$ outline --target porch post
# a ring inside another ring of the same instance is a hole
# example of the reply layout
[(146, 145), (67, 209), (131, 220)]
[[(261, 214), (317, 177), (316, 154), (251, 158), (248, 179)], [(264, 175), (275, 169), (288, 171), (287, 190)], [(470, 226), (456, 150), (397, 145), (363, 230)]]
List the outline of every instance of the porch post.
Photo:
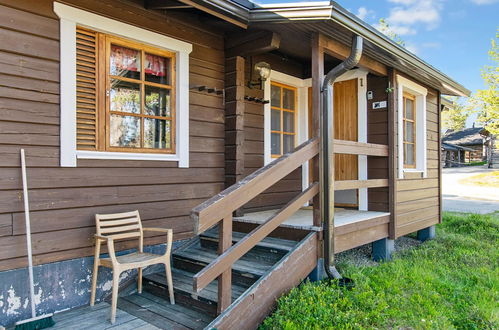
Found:
[[(320, 43), (320, 35), (314, 33), (311, 44), (311, 63), (312, 85), (312, 117), (310, 121), (312, 124), (312, 134), (311, 138), (315, 137), (320, 138), (320, 113), (321, 91), (322, 83), (324, 75), (324, 50)], [(316, 281), (321, 280), (327, 276), (324, 269), (324, 251), (323, 246), (324, 242), (323, 239), (318, 240), (318, 259), (316, 268), (311, 273), (308, 278), (312, 281)], [(320, 193), (313, 198), (313, 226), (322, 227), (321, 208), (321, 203)], [(324, 189), (320, 178), (319, 167), (319, 156), (315, 156), (310, 162), (310, 168), (312, 172), (313, 181), (319, 182), (319, 189)]]
[[(320, 137), (320, 113), (321, 91), (321, 87), (324, 75), (324, 52), (323, 48), (320, 44), (320, 34), (314, 34), (312, 41), (311, 67), (312, 77), (312, 137), (310, 138)], [(313, 226), (322, 226), (322, 222), (320, 208), (321, 207), (320, 194), (317, 194), (313, 200)], [(323, 189), (319, 172), (319, 156), (317, 156), (312, 159), (311, 163), (312, 176), (314, 181), (318, 181), (320, 184), (320, 189)]]
[(396, 238), (396, 223), (397, 201), (396, 197), (398, 172), (397, 165), (397, 154), (398, 150), (397, 143), (397, 103), (396, 80), (396, 72), (394, 68), (389, 68), (388, 73), (388, 80), (389, 84), (388, 88), (388, 133), (389, 155), (389, 199), (389, 210), (390, 214), (389, 233), (389, 238), (393, 240)]

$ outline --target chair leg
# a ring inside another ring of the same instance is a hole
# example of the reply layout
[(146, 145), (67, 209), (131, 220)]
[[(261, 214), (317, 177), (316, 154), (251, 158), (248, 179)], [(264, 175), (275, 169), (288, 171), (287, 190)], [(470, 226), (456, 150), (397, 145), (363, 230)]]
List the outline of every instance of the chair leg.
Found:
[(113, 269), (113, 276), (112, 291), (112, 295), (111, 316), (111, 323), (114, 324), (116, 319), (116, 313), (118, 296), (119, 280), (120, 273), (117, 269)]
[(172, 305), (175, 304), (174, 295), (173, 283), (172, 278), (172, 274), (171, 270), (170, 261), (168, 260), (169, 261), (165, 263), (165, 267), (167, 280), (168, 287), (170, 299), (170, 301)]
[(96, 293), (96, 289), (98, 274), (99, 266), (99, 262), (98, 258), (95, 258), (94, 261), (93, 272), (92, 276), (91, 295), (90, 302), (90, 306), (94, 306), (95, 302)]
[(142, 269), (140, 266), (138, 269), (138, 293), (141, 294), (142, 292)]

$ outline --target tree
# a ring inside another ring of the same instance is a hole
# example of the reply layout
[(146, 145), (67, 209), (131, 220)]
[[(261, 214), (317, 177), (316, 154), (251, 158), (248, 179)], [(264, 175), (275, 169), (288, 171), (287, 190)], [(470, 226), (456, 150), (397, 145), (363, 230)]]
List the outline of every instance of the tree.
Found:
[(471, 101), (472, 106), (478, 114), (478, 122), (483, 125), (488, 131), (497, 136), (499, 135), (499, 41), (499, 27), (494, 38), (491, 42), (491, 48), (488, 53), (489, 57), (494, 64), (492, 65), (487, 65), (483, 67), (481, 75), (487, 88), (479, 90), (472, 96)]
[(404, 40), (400, 38), (400, 36), (393, 31), (388, 23), (384, 18), (380, 18), (379, 23), (376, 27), (377, 29), (395, 42), (401, 46), (405, 47), (405, 42)]
[(465, 127), (466, 119), (468, 118), (469, 112), (466, 106), (458, 102), (458, 97), (445, 97), (452, 102), (452, 106), (446, 107), (446, 110), (441, 113), (442, 124), (442, 128), (444, 132), (450, 129), (455, 131), (463, 129)]

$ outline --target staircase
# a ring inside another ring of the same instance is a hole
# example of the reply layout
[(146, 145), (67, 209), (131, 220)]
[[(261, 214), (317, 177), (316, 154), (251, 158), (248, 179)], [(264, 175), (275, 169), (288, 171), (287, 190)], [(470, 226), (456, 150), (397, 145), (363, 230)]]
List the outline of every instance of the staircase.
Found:
[[(188, 328), (201, 329), (207, 326), (217, 315), (218, 291), (217, 281), (213, 281), (204, 289), (197, 294), (193, 289), (193, 276), (217, 257), (218, 239), (218, 231), (216, 227), (194, 238), (187, 244), (176, 251), (172, 255), (172, 264), (173, 282), (176, 304), (181, 306), (185, 309), (179, 318), (178, 323)], [(232, 303), (247, 290), (299, 243), (299, 242), (269, 237), (260, 242), (233, 265), (232, 270)], [(146, 295), (154, 295), (157, 302), (165, 307), (171, 306), (168, 299), (168, 293), (165, 274), (161, 272), (143, 276), (143, 290)], [(247, 234), (233, 231), (233, 243), (238, 242)], [(127, 310), (126, 306), (120, 307), (131, 314), (135, 311)], [(194, 316), (185, 321), (189, 314)]]

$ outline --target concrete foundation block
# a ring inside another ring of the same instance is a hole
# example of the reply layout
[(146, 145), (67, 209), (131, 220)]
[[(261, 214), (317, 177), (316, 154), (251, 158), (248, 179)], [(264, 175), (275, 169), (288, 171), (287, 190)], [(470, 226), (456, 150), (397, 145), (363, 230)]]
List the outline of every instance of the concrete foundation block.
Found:
[(436, 234), (436, 230), (435, 225), (419, 230), (417, 233), (417, 239), (422, 242), (426, 241), (427, 240), (434, 239)]
[(374, 261), (386, 261), (391, 260), (392, 253), (394, 252), (394, 240), (388, 239), (389, 238), (386, 238), (379, 240), (372, 243), (372, 257)]
[(327, 277), (327, 275), (324, 268), (324, 259), (322, 258), (320, 258), (317, 263), (317, 265), (308, 276), (307, 278), (312, 282), (320, 281), (321, 280)]

